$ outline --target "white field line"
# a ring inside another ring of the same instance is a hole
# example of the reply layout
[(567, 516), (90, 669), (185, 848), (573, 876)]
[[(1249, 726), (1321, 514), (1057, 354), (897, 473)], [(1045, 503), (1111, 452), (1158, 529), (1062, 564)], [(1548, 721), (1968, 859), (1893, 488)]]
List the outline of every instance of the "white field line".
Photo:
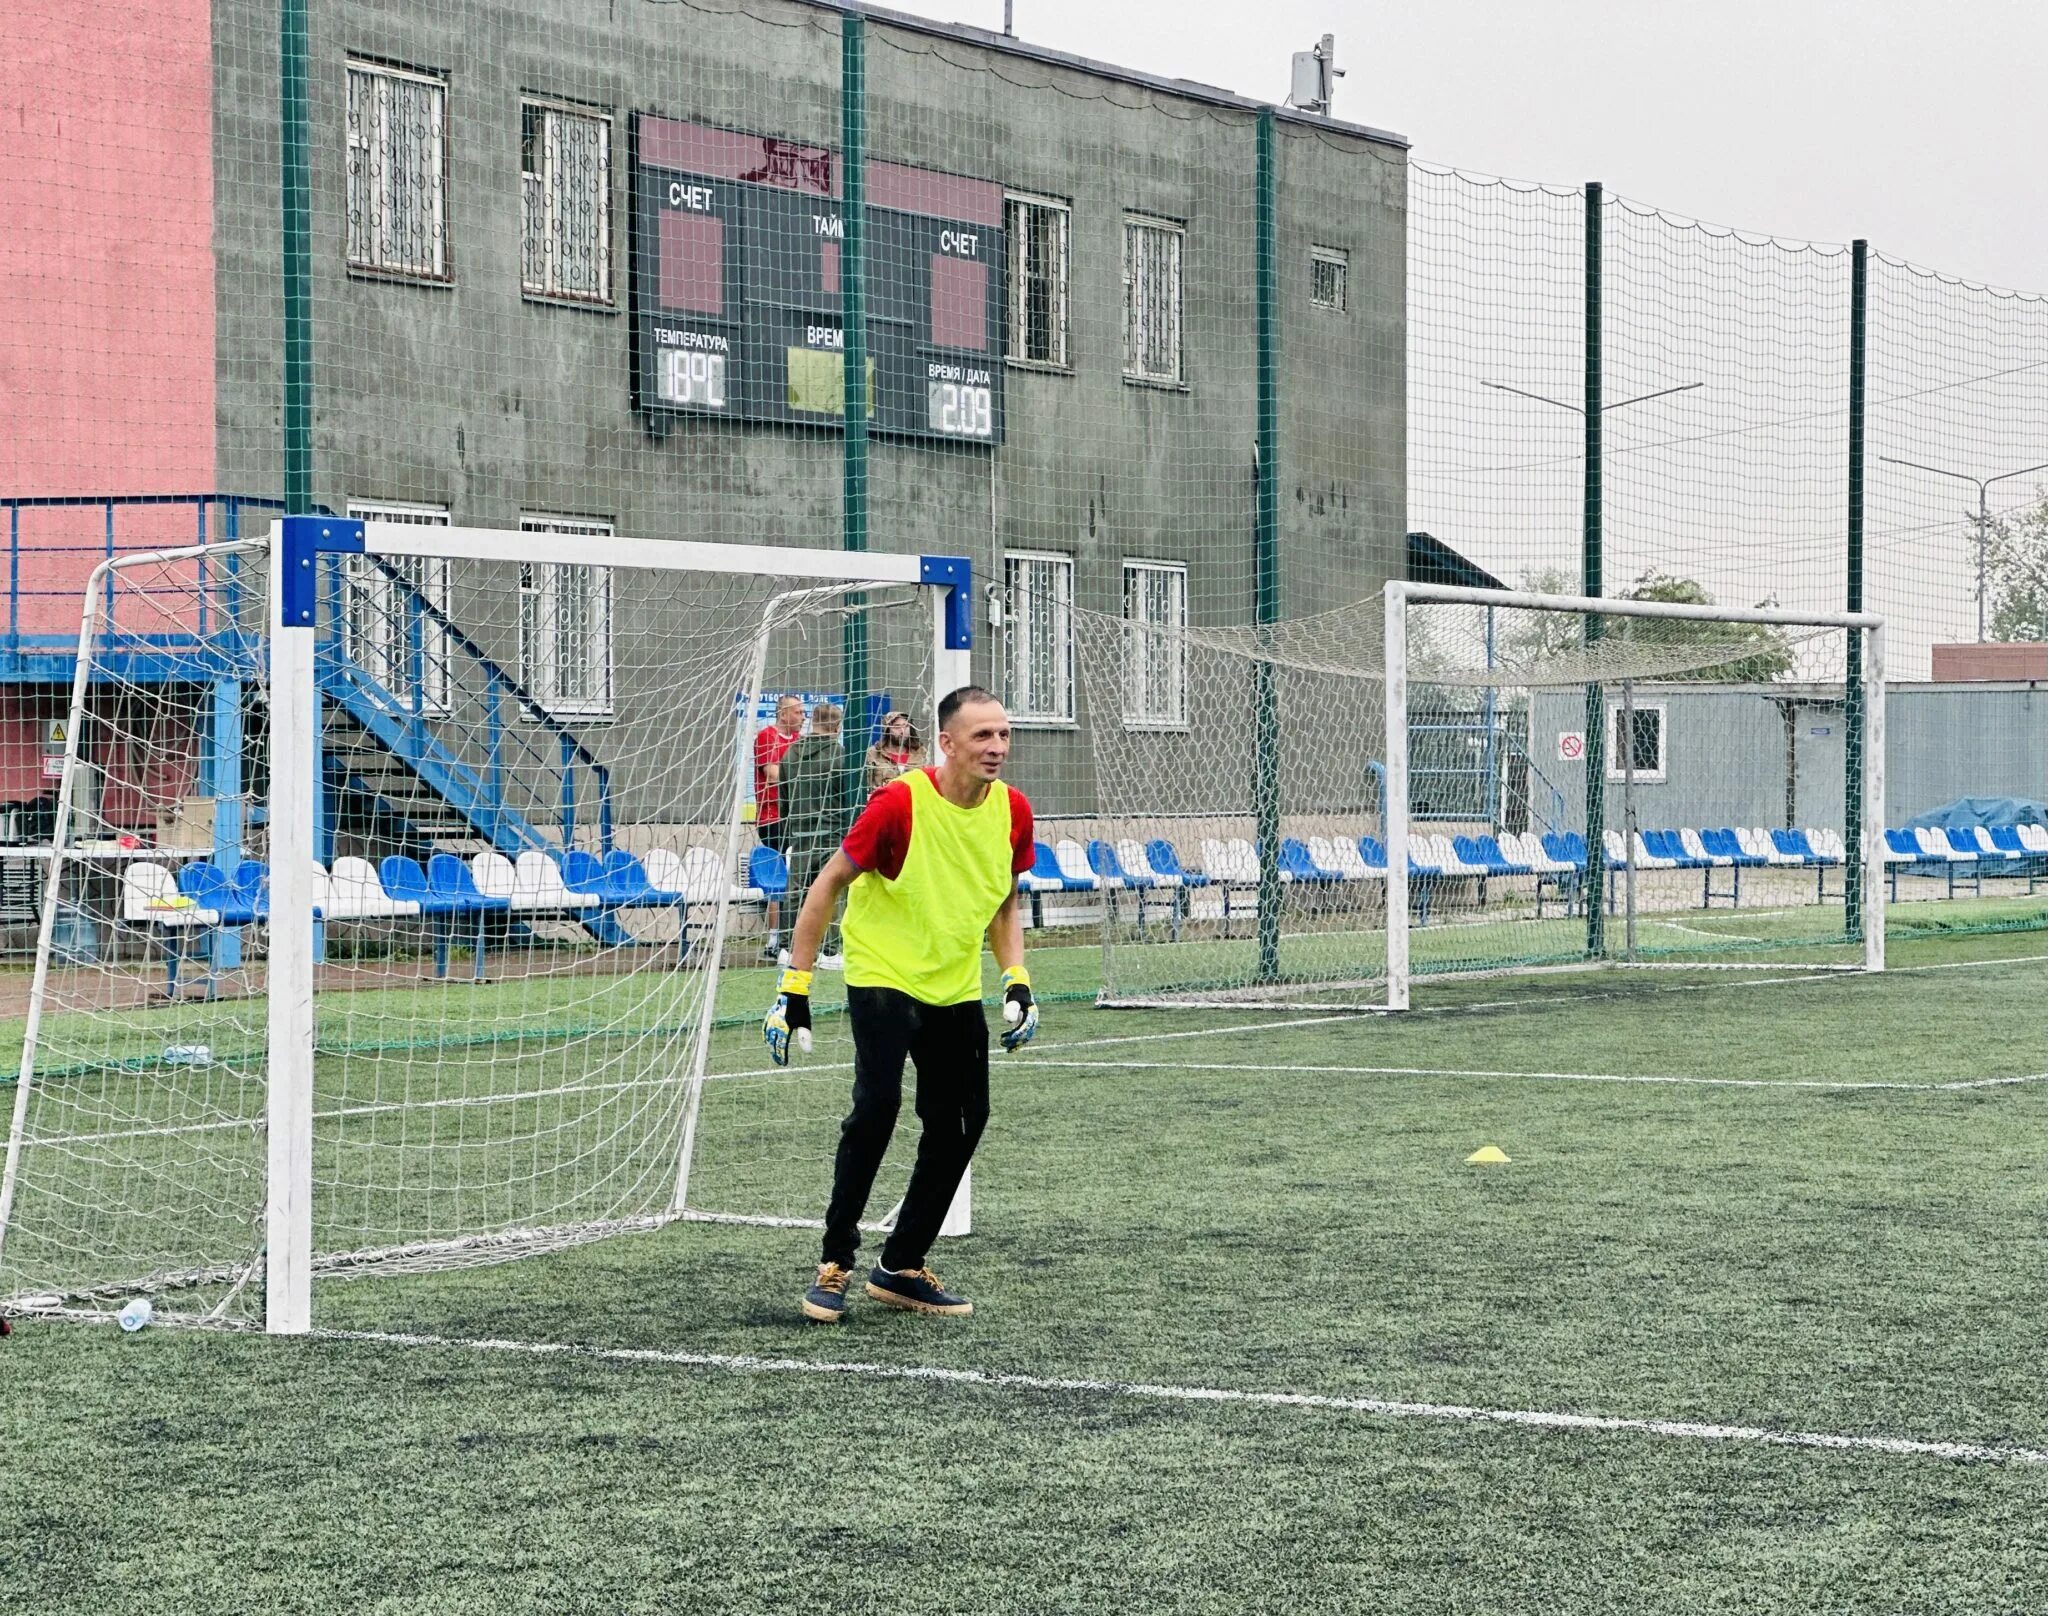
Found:
[(1669, 1074), (1619, 1074), (1448, 1067), (1409, 1067), (1303, 1064), (1099, 1061), (1073, 1060), (1041, 1055), (1033, 1063), (1070, 1069), (1197, 1071), (1393, 1077), (1446, 1077), (1567, 1082), (1844, 1091), (1872, 1090), (1922, 1092), (1954, 1092), (2048, 1081), (2048, 1072), (1945, 1082), (1761, 1079), (1720, 1078)]
[[(1228, 1064), (1097, 1062), (1062, 1059), (1056, 1051), (1230, 1036), (1377, 1018), (1369, 1013), (1346, 1012), (1220, 1026), (1124, 1035), (1036, 1046), (1022, 1056), (1022, 1063), (1080, 1068), (1105, 1064), (1135, 1070), (1288, 1071), (1340, 1075), (1433, 1076), (1795, 1089), (1945, 1091), (2024, 1085), (2048, 1079), (2048, 1072), (1944, 1083), (1716, 1079), (1678, 1075), (1544, 1072), (1469, 1068), (1233, 1065)], [(541, 1088), (430, 1100), (372, 1101), (315, 1112), (316, 1123), (398, 1112), (414, 1113), (677, 1087), (680, 1080), (663, 1077), (594, 1084), (562, 1084)], [(188, 1124), (54, 1135), (27, 1141), (39, 1145), (79, 1145), (135, 1138), (250, 1130), (261, 1127), (260, 1115)], [(853, 1069), (849, 1060), (706, 1074), (708, 1082), (767, 1079), (796, 1080)], [(1470, 1005), (1425, 1007), (1409, 1015), (1457, 1013), (1476, 1009), (1526, 1006), (1536, 1001), (1517, 999)], [(1748, 987), (1831, 980), (1839, 973), (1735, 980), (1732, 985)], [(1960, 968), (1971, 965), (2048, 962), (2046, 955), (1992, 962), (1956, 962), (1899, 968), (1895, 973)], [(1656, 992), (1691, 992), (1731, 983), (1702, 983), (1650, 990)]]
[(1950, 1441), (1769, 1429), (1746, 1426), (1399, 1401), (1374, 1398), (1041, 1376), (944, 1367), (760, 1357), (755, 1355), (619, 1348), (361, 1331), (314, 1330), (315, 1339), (368, 1345), (436, 1348), (618, 1364), (701, 1369), (733, 1373), (818, 1375), (974, 1388), (1170, 1402), (1310, 1410), (1401, 1419), (1500, 1425), (1597, 1434), (1624, 1434), (1967, 1461), (2033, 1465), (2048, 1464), (2048, 1450)]

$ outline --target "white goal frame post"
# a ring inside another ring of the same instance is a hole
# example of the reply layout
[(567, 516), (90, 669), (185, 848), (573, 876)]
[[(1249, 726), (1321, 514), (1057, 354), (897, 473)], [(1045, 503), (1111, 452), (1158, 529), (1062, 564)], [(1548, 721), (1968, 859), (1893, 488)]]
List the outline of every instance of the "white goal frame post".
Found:
[[(366, 555), (392, 561), (416, 557), (552, 564), (562, 561), (558, 536), (514, 530), (434, 526), (318, 516), (287, 516), (272, 524), (270, 695), (270, 964), (268, 986), (268, 1050), (265, 1326), (272, 1335), (309, 1332), (313, 1265), (314, 869), (320, 722), (315, 646), (321, 556)], [(764, 676), (766, 633), (780, 601), (834, 586), (850, 590), (911, 586), (927, 592), (932, 616), (932, 702), (972, 681), (971, 562), (958, 556), (814, 550), (579, 534), (578, 565), (775, 578), (791, 585), (768, 605), (738, 724), (750, 726)], [(720, 906), (693, 1060), (687, 1128), (675, 1197), (679, 1214), (717, 985), (728, 896)], [(965, 1179), (942, 1232), (966, 1233), (971, 1192)], [(740, 819), (737, 795), (729, 822), (729, 864), (737, 860)]]
[(1885, 802), (1885, 623), (1881, 615), (1693, 605), (1603, 597), (1569, 596), (1411, 582), (1395, 579), (1384, 585), (1387, 908), (1387, 1010), (1410, 1008), (1409, 865), (1408, 607), (1417, 602), (1503, 608), (1532, 608), (1584, 615), (1853, 630), (1865, 635), (1860, 680), (1863, 719), (1861, 820), (1857, 842), (1862, 909), (1863, 971), (1883, 970), (1885, 914), (1884, 806)]

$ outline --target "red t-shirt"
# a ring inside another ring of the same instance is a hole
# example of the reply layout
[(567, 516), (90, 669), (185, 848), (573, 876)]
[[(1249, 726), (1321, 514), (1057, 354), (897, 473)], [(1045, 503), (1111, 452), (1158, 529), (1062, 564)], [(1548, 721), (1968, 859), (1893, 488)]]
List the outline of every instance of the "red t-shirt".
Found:
[(799, 737), (798, 733), (786, 734), (772, 724), (759, 731), (754, 742), (756, 824), (773, 823), (780, 818), (778, 785), (770, 782), (766, 772), (769, 765), (779, 765), (784, 756)]
[[(876, 873), (893, 882), (901, 873), (912, 835), (913, 809), (910, 787), (900, 778), (882, 787), (868, 802), (843, 841), (842, 850), (863, 872)], [(1027, 798), (1013, 786), (1002, 785), (1009, 792), (1011, 815), (1012, 874), (1020, 874), (1030, 869), (1034, 861), (1034, 827), (1032, 810)], [(936, 783), (937, 768), (928, 766), (922, 771)]]

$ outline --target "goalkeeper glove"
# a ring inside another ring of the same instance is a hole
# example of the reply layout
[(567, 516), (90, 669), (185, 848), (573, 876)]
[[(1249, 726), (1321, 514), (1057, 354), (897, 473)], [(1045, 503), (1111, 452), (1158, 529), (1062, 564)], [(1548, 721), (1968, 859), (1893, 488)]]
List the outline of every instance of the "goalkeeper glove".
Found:
[(778, 982), (778, 995), (763, 1023), (764, 1038), (775, 1065), (787, 1066), (792, 1034), (800, 1051), (808, 1054), (812, 1047), (812, 1029), (810, 1007), (811, 972), (785, 968)]
[(1029, 972), (1020, 965), (1007, 968), (1002, 973), (1001, 981), (1004, 991), (1002, 1014), (1007, 1027), (1000, 1036), (1001, 1047), (1007, 1052), (1013, 1052), (1031, 1041), (1037, 1029), (1039, 1014), (1031, 988)]

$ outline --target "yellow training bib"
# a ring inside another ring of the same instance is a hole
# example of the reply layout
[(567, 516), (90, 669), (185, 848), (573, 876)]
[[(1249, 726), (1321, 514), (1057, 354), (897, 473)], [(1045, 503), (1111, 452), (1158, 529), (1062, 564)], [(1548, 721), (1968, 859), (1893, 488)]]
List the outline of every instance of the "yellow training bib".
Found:
[(949, 802), (922, 768), (901, 776), (910, 793), (913, 825), (902, 869), (893, 881), (872, 870), (857, 877), (850, 890), (843, 925), (846, 982), (851, 986), (895, 988), (926, 1004), (943, 1006), (975, 1000), (981, 996), (981, 951), (987, 928), (1013, 887), (1010, 789), (1001, 781), (994, 783), (978, 806), (968, 809)]

